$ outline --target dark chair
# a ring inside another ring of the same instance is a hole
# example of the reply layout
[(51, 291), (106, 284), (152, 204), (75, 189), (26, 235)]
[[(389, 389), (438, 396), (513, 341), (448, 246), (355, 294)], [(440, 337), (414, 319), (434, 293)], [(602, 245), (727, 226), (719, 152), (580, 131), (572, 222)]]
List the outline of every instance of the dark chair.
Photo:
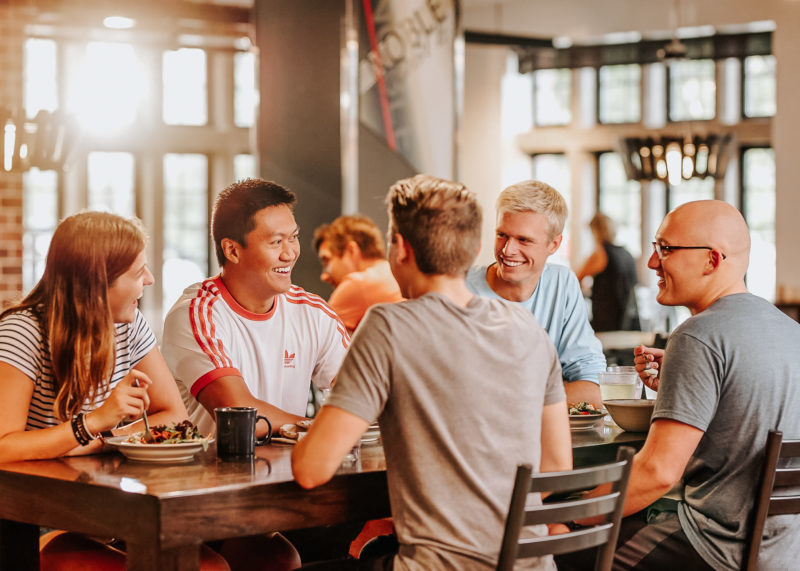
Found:
[[(743, 560), (743, 569), (756, 570), (758, 558), (765, 522), (768, 516), (775, 515), (800, 513), (800, 495), (780, 495), (779, 488), (800, 487), (800, 440), (783, 441), (781, 431), (770, 431), (768, 435), (765, 456), (754, 507), (749, 534), (745, 549), (745, 556)], [(779, 465), (781, 459), (786, 459), (787, 466)]]
[[(543, 555), (569, 553), (601, 545), (596, 557), (595, 570), (610, 570), (615, 550), (634, 450), (628, 446), (618, 449), (617, 462), (567, 471), (532, 474), (532, 466), (525, 464), (518, 467), (499, 558), (496, 569), (502, 571), (513, 569), (515, 560)], [(603, 522), (559, 535), (519, 539), (520, 531), (524, 526), (565, 522), (603, 515)], [(563, 499), (554, 500), (550, 498), (542, 505), (526, 507), (528, 493), (543, 492), (558, 492), (560, 498), (562, 493), (587, 490), (606, 483), (611, 483), (611, 490), (605, 495), (589, 498), (567, 496)]]

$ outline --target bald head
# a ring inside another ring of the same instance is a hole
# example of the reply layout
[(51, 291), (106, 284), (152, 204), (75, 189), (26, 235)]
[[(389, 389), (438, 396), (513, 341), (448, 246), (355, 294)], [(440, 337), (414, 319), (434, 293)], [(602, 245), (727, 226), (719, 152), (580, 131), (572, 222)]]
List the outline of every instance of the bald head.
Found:
[(749, 262), (750, 238), (748, 227), (741, 213), (729, 203), (718, 200), (702, 200), (687, 203), (678, 207), (667, 215), (661, 227), (669, 224), (673, 231), (677, 231), (685, 243), (707, 245), (725, 254), (727, 266), (739, 276), (744, 277)]

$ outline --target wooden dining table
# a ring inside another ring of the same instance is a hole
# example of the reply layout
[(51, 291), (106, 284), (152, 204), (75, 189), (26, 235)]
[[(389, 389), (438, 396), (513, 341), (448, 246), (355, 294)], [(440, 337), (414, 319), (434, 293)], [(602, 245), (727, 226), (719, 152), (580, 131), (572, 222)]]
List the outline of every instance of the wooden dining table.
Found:
[[(127, 568), (132, 571), (186, 571), (199, 569), (199, 545), (206, 541), (386, 517), (390, 515), (383, 450), (380, 444), (362, 444), (358, 460), (344, 464), (329, 483), (311, 490), (302, 489), (292, 478), (290, 461), (291, 445), (274, 444), (257, 448), (253, 461), (220, 461), (213, 446), (198, 453), (192, 461), (183, 463), (155, 463), (131, 461), (116, 453), (0, 464), (0, 571), (22, 571), (38, 569), (38, 541), (40, 528), (63, 529), (99, 537), (113, 536), (127, 542)], [(626, 432), (608, 425), (597, 429), (573, 432), (573, 453), (576, 466), (612, 460), (620, 444), (640, 447), (646, 435)]]

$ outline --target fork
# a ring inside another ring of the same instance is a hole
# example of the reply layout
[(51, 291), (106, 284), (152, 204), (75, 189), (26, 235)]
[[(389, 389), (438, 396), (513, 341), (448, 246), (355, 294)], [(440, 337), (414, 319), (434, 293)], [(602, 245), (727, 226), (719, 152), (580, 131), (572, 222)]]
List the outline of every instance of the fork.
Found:
[[(155, 438), (151, 431), (146, 410), (143, 409), (142, 418), (144, 422), (145, 427), (145, 431), (142, 438), (143, 438), (144, 442), (153, 443), (155, 440)], [(135, 386), (140, 387), (138, 379), (134, 381)]]

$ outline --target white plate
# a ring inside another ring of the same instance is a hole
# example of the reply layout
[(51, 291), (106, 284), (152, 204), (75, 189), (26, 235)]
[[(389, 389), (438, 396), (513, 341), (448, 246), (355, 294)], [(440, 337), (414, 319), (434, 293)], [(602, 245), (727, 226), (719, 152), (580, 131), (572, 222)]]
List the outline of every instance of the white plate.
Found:
[(365, 431), (361, 437), (360, 442), (363, 443), (369, 443), (378, 441), (380, 438), (380, 429), (376, 423), (369, 426), (369, 428)]
[(145, 444), (128, 442), (129, 436), (118, 436), (105, 439), (105, 441), (119, 450), (123, 455), (132, 460), (146, 462), (180, 462), (191, 461), (196, 453), (204, 449), (204, 445), (214, 441), (209, 439), (195, 441), (165, 444)]
[(595, 415), (569, 415), (570, 426), (572, 430), (589, 430), (603, 425), (604, 421), (604, 414), (597, 414)]

